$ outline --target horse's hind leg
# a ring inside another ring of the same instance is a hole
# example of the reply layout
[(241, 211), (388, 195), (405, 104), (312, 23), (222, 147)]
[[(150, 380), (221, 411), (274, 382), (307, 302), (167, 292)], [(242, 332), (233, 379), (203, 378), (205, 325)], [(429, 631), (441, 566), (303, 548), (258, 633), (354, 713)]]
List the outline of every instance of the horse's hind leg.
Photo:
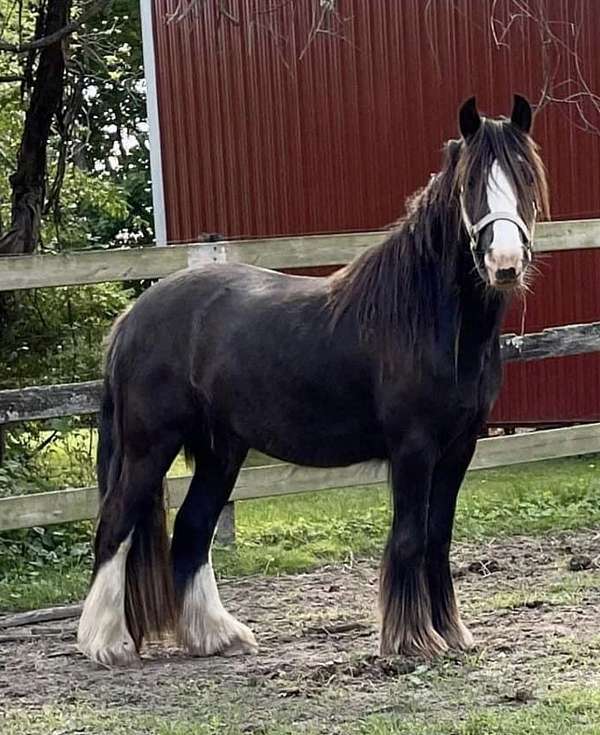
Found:
[(242, 653), (253, 653), (257, 651), (256, 639), (250, 629), (238, 621), (225, 610), (220, 599), (211, 562), (211, 547), (214, 533), (219, 516), (231, 493), (241, 465), (245, 457), (246, 450), (239, 449), (225, 460), (220, 459), (214, 452), (207, 450), (197, 453), (195, 472), (187, 496), (176, 517), (172, 546), (172, 555), (178, 615), (176, 629), (179, 643), (192, 655), (207, 656), (216, 654), (231, 655)]
[[(137, 664), (138, 658), (137, 648), (126, 624), (125, 611), (125, 586), (127, 557), (130, 551), (133, 529), (127, 524), (121, 524), (115, 537), (106, 551), (104, 563), (96, 566), (91, 588), (86, 598), (79, 624), (77, 640), (79, 650), (90, 659), (106, 666), (125, 666)], [(105, 523), (111, 512), (105, 513)]]
[(143, 636), (158, 632), (172, 624), (174, 610), (171, 572), (169, 564), (162, 492), (163, 477), (177, 451), (177, 442), (169, 441), (165, 432), (161, 442), (154, 443), (142, 457), (125, 453), (118, 478), (103, 499), (96, 535), (94, 572), (92, 584), (84, 605), (78, 632), (78, 646), (83, 653), (93, 660), (108, 666), (124, 666), (138, 663), (138, 652)]

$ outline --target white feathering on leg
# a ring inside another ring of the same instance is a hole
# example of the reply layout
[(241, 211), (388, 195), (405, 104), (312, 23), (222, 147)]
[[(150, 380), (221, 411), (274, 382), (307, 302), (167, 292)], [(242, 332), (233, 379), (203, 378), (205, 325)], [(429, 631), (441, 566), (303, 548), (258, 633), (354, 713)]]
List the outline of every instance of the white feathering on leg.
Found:
[(131, 547), (133, 529), (126, 540), (121, 543), (115, 555), (101, 566), (97, 573), (84, 605), (78, 628), (78, 649), (93, 661), (110, 666), (120, 666), (136, 664), (139, 659), (134, 642), (127, 628), (125, 613), (125, 583), (127, 555)]
[(197, 656), (208, 656), (217, 654), (230, 655), (256, 653), (258, 648), (254, 635), (250, 629), (235, 619), (222, 605), (216, 583), (211, 561), (200, 567), (185, 590), (178, 626), (178, 639), (181, 645), (187, 649), (190, 654)]

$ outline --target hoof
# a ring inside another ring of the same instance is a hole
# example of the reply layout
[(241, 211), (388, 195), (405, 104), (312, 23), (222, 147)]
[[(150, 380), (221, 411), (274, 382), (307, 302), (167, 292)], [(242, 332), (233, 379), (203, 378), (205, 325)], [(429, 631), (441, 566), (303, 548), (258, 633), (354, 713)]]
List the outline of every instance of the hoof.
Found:
[(82, 654), (91, 660), (99, 664), (108, 668), (141, 668), (141, 661), (133, 640), (127, 632), (114, 642), (106, 642), (101, 640), (95, 639), (91, 641), (83, 641), (80, 635), (78, 642), (78, 648)]
[(395, 636), (390, 636), (383, 633), (380, 644), (380, 654), (383, 656), (393, 656), (398, 655), (408, 657), (415, 657), (431, 659), (445, 654), (448, 650), (447, 642), (432, 627), (428, 627), (410, 632), (404, 630), (401, 635)]
[(206, 657), (215, 655), (230, 656), (253, 654), (258, 653), (258, 644), (252, 631), (245, 625), (241, 623), (228, 613), (224, 611), (222, 617), (205, 619), (197, 626), (197, 630), (185, 629), (180, 626), (178, 637), (179, 642), (191, 656)]
[(474, 637), (461, 620), (458, 621), (444, 630), (440, 631), (440, 633), (451, 650), (461, 651), (465, 652), (473, 649), (475, 645)]
[(235, 637), (231, 639), (227, 646), (222, 650), (222, 655), (227, 656), (250, 655), (254, 655), (258, 653), (258, 645), (255, 637), (252, 631), (246, 626), (238, 622), (241, 631)]

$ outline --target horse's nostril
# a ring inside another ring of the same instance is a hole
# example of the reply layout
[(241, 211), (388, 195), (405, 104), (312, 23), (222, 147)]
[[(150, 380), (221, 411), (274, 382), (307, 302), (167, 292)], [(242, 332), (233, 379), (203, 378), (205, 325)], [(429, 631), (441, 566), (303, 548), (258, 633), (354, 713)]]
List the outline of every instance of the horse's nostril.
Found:
[(496, 273), (496, 280), (499, 282), (510, 282), (515, 280), (517, 276), (516, 269), (513, 267), (509, 267), (511, 268), (498, 269)]

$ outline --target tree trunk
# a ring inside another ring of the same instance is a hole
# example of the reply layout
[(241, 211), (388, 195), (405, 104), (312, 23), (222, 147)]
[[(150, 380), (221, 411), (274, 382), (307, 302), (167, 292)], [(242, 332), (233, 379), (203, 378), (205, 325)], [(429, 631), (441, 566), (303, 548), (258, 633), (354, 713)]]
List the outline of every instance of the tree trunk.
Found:
[[(31, 253), (39, 246), (41, 219), (45, 198), (45, 186), (47, 170), (47, 146), (53, 119), (61, 106), (63, 92), (65, 65), (63, 39), (42, 48), (34, 75), (33, 89), (25, 119), (15, 174), (10, 177), (12, 196), (11, 228), (0, 240), (0, 255)], [(50, 35), (61, 29), (68, 23), (72, 0), (48, 0), (43, 21), (37, 24), (39, 38)], [(43, 5), (39, 12), (44, 12)]]

